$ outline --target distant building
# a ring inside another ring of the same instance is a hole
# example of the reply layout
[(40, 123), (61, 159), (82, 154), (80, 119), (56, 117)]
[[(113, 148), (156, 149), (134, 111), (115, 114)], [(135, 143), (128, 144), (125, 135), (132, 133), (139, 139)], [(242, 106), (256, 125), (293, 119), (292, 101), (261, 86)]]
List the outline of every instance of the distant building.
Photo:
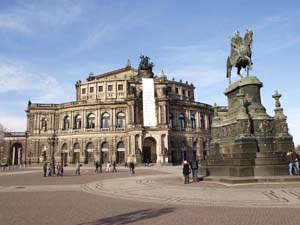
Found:
[(139, 163), (180, 163), (185, 159), (201, 158), (205, 156), (206, 147), (210, 137), (210, 127), (213, 111), (210, 105), (194, 101), (194, 85), (173, 80), (168, 80), (165, 74), (153, 76), (154, 84), (156, 126), (143, 126), (143, 86), (142, 79), (146, 74), (133, 68), (129, 65), (123, 68), (100, 75), (90, 74), (85, 82), (77, 81), (75, 85), (76, 91), (76, 101), (59, 104), (28, 103), (27, 114), (27, 131), (23, 133), (5, 133), (4, 141), (1, 151), (1, 163), (11, 165), (36, 164), (50, 160), (52, 153), (50, 139), (55, 142), (54, 152), (56, 161), (61, 161), (65, 164), (83, 163), (91, 164), (98, 160), (103, 163), (110, 161), (121, 163), (132, 161)]

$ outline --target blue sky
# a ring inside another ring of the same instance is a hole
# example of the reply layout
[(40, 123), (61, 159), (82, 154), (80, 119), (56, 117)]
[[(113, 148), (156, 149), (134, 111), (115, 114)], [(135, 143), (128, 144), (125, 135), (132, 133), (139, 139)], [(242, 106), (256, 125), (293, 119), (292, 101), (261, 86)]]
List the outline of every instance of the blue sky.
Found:
[[(75, 100), (75, 90), (74, 85), (77, 80), (85, 80), (90, 72), (98, 74), (124, 67), (130, 58), (133, 67), (137, 68), (140, 54), (148, 55), (155, 64), (154, 72), (159, 75), (163, 69), (169, 79), (188, 81), (196, 86), (196, 101), (212, 104), (227, 105), (227, 100), (223, 93), (228, 84), (225, 75), (226, 58), (230, 51), (230, 38), (237, 28), (243, 36), (247, 28), (252, 28), (254, 32), (253, 51), (253, 70), (251, 74), (256, 76), (265, 84), (261, 91), (262, 101), (269, 115), (273, 116), (275, 103), (271, 96), (276, 89), (282, 94), (281, 103), (288, 118), (290, 132), (294, 137), (295, 144), (300, 144), (300, 137), (298, 113), (300, 109), (299, 69), (300, 37), (300, 5), (299, 1), (232, 1), (136, 1), (132, 0), (114, 1), (75, 1), (8, 1), (0, 1), (0, 122), (10, 131), (24, 131), (26, 126), (26, 116), (25, 111), (29, 98), (32, 102), (51, 103), (61, 103)], [(233, 80), (238, 80), (237, 76), (233, 76)]]

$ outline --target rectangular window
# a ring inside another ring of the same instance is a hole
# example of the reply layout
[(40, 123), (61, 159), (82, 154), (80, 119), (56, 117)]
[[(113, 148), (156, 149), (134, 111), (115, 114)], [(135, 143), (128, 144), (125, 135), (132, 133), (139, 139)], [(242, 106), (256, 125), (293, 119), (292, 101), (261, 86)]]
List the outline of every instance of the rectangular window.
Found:
[(118, 91), (123, 91), (123, 84), (119, 84), (118, 87)]
[(83, 88), (82, 90), (82, 94), (86, 94), (86, 88)]
[(182, 89), (182, 95), (183, 95), (187, 94), (185, 93), (185, 89)]
[(188, 95), (190, 98), (190, 91), (188, 91)]
[(175, 89), (176, 94), (178, 94), (179, 90), (178, 92), (178, 88)]
[(99, 86), (98, 89), (99, 92), (103, 92), (103, 86)]
[(108, 85), (108, 91), (113, 91), (113, 85)]
[(167, 92), (170, 93), (172, 92), (172, 88), (171, 87), (167, 87)]
[(94, 87), (90, 87), (90, 93), (93, 93), (94, 91)]

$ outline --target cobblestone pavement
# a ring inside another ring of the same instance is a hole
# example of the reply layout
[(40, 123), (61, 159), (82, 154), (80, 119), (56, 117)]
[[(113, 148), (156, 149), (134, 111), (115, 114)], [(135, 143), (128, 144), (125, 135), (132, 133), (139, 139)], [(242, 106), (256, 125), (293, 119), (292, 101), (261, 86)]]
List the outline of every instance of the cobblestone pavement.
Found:
[(11, 173), (5, 171), (5, 176), (0, 173), (0, 224), (90, 224), (101, 224), (105, 225), (112, 224), (160, 224), (169, 225), (186, 224), (193, 225), (202, 224), (206, 225), (227, 224), (299, 224), (300, 214), (300, 183), (292, 183), (228, 185), (210, 182), (201, 182), (184, 185), (181, 173), (181, 167), (155, 167), (151, 168), (137, 168), (137, 175), (129, 175), (127, 170), (119, 169), (118, 173), (109, 173), (95, 174), (92, 169), (84, 168), (81, 176), (73, 176), (73, 169), (65, 170), (66, 177), (51, 177), (43, 178), (38, 170), (19, 171)]

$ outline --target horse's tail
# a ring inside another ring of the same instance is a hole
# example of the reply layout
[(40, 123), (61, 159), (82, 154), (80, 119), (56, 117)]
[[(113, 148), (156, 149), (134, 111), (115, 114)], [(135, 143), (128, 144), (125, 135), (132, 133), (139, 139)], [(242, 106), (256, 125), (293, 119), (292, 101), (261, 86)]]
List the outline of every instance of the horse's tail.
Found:
[(226, 64), (226, 69), (227, 67), (226, 73), (226, 77), (229, 78), (231, 77), (231, 69), (232, 65), (230, 59), (230, 57), (228, 56)]

